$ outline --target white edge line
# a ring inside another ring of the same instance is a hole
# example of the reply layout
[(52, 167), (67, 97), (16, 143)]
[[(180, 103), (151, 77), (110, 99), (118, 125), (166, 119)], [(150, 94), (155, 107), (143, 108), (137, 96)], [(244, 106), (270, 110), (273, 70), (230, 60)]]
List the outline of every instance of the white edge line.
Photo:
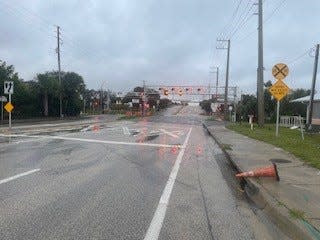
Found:
[(95, 143), (102, 143), (107, 144), (122, 145), (141, 146), (157, 147), (172, 148), (172, 147), (183, 148), (183, 146), (177, 145), (159, 144), (147, 143), (127, 142), (110, 141), (106, 140), (89, 139), (75, 138), (68, 137), (54, 136), (46, 136), (32, 135), (16, 134), (10, 135), (0, 134), (0, 137), (20, 137), (46, 139), (55, 139), (62, 140), (77, 141)]
[(36, 172), (40, 171), (40, 169), (35, 169), (22, 173), (18, 174), (8, 178), (1, 180), (0, 179), (0, 184), (6, 183), (8, 182), (24, 176), (29, 175)]
[(159, 236), (165, 216), (170, 197), (179, 169), (185, 150), (189, 140), (192, 129), (193, 128), (190, 128), (181, 150), (178, 155), (167, 182), (162, 194), (158, 205), (150, 225), (145, 236), (144, 240), (157, 240)]

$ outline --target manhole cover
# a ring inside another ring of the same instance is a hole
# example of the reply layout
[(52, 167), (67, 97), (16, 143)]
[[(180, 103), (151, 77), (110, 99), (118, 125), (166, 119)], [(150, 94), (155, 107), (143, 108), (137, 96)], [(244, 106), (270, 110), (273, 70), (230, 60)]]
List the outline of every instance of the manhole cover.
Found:
[(285, 159), (271, 159), (269, 160), (273, 163), (291, 163), (292, 161)]

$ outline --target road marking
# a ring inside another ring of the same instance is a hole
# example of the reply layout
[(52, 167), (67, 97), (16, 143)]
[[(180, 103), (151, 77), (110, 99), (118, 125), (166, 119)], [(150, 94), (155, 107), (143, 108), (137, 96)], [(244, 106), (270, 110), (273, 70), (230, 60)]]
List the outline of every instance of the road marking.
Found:
[(80, 132), (85, 132), (89, 130), (94, 127), (94, 125), (90, 125), (80, 130)]
[(40, 171), (40, 169), (36, 169), (29, 171), (15, 175), (11, 177), (4, 179), (0, 180), (0, 184), (6, 183), (8, 182), (24, 176), (29, 175), (36, 172)]
[(170, 197), (179, 169), (185, 150), (189, 140), (192, 129), (193, 128), (190, 128), (181, 150), (178, 155), (175, 163), (173, 167), (168, 180), (164, 189), (158, 205), (150, 225), (145, 236), (144, 240), (157, 240), (159, 236), (165, 216)]
[(78, 141), (82, 142), (99, 143), (109, 144), (120, 145), (126, 145), (141, 146), (158, 147), (171, 148), (175, 146), (177, 146), (179, 148), (183, 148), (183, 146), (178, 145), (158, 144), (148, 143), (130, 142), (126, 142), (110, 141), (106, 140), (88, 139), (76, 138), (68, 137), (56, 136), (36, 135), (30, 135), (16, 134), (8, 135), (4, 134), (0, 134), (0, 137), (23, 137), (30, 138), (49, 139), (56, 139), (61, 140)]
[(39, 141), (43, 140), (41, 139), (33, 139), (31, 140), (24, 140), (13, 142), (12, 143), (14, 144), (27, 143)]
[(175, 138), (179, 138), (180, 137), (176, 135), (171, 132), (169, 132), (164, 129), (161, 129), (159, 130), (166, 134), (170, 136)]
[(130, 133), (128, 127), (122, 127), (124, 135), (130, 135)]

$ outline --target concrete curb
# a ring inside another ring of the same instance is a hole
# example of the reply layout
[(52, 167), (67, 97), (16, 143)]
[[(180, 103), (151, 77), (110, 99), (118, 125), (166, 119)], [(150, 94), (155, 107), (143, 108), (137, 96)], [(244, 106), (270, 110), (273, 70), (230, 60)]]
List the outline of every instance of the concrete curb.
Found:
[[(293, 219), (289, 214), (289, 209), (283, 206), (280, 206), (279, 202), (261, 185), (257, 182), (249, 178), (242, 179), (245, 183), (245, 192), (249, 199), (253, 201), (258, 207), (262, 211), (276, 224), (279, 228), (284, 233), (292, 239), (296, 240), (300, 240), (302, 239), (307, 240), (318, 239), (307, 230), (302, 220), (297, 219)], [(207, 125), (203, 122), (203, 127), (219, 146), (228, 160), (229, 160), (233, 167), (239, 172), (243, 171), (235, 162), (231, 154), (226, 150), (224, 146), (216, 136), (209, 130)]]

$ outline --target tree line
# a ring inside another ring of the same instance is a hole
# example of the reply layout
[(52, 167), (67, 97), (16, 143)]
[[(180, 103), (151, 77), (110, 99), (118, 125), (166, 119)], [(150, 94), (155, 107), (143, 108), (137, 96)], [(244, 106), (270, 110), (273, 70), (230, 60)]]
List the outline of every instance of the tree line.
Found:
[[(306, 113), (307, 105), (299, 102), (291, 102), (292, 100), (310, 95), (310, 90), (304, 89), (295, 89), (290, 92), (286, 97), (281, 100), (280, 105), (280, 115), (293, 116), (299, 116), (306, 117)], [(248, 115), (252, 115), (256, 118), (258, 109), (257, 102), (257, 97), (252, 94), (242, 94), (240, 100), (237, 104), (237, 119), (246, 121), (248, 119)], [(268, 89), (272, 86), (272, 82), (268, 80), (264, 85), (265, 116), (268, 122), (274, 122), (276, 119), (276, 109), (277, 103), (270, 93)], [(205, 100), (200, 103), (201, 108), (208, 113), (212, 113), (211, 104), (217, 101), (214, 98), (209, 100)], [(221, 113), (223, 112), (223, 102), (218, 108)]]
[(56, 117), (60, 115), (59, 106), (59, 96), (62, 95), (62, 108), (64, 116), (78, 116), (82, 108), (82, 103), (81, 96), (83, 96), (86, 91), (86, 87), (82, 76), (74, 72), (61, 72), (61, 84), (60, 84), (57, 71), (49, 71), (36, 74), (33, 80), (25, 81), (19, 77), (18, 73), (15, 70), (13, 65), (9, 65), (5, 62), (1, 60), (0, 69), (0, 95), (3, 95), (3, 86), (5, 81), (14, 81), (14, 93), (12, 96), (12, 102), (14, 106), (14, 110), (13, 113), (16, 118), (39, 117), (43, 116), (48, 117)]

